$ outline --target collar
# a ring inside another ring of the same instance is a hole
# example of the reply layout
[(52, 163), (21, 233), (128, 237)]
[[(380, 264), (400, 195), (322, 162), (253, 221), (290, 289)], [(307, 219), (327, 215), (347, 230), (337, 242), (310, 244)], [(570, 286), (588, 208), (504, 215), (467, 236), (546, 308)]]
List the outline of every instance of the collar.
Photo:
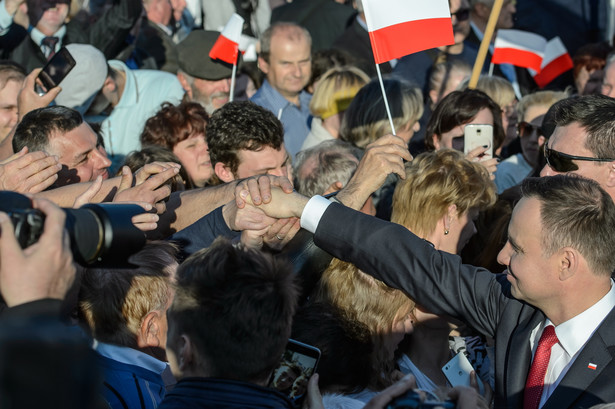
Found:
[(169, 364), (135, 349), (127, 347), (109, 344), (95, 341), (93, 347), (94, 350), (99, 354), (107, 358), (126, 364), (141, 367), (161, 375), (162, 378), (166, 386), (170, 380), (167, 375), (171, 375)]
[[(609, 292), (595, 304), (580, 314), (555, 327), (555, 331), (559, 342), (569, 356), (573, 357), (586, 343), (600, 325), (604, 319), (615, 306), (615, 288), (613, 280), (611, 280), (611, 288)], [(548, 325), (553, 325), (551, 321), (547, 319), (539, 330), (542, 334), (542, 329)]]
[(173, 30), (169, 27), (159, 23), (152, 23), (154, 24), (158, 27), (165, 33), (169, 36), (171, 37), (173, 34)]
[(361, 18), (360, 15), (357, 15), (356, 20), (359, 25), (364, 29), (366, 30), (364, 31), (369, 31), (367, 25), (366, 21)]
[[(35, 27), (31, 27), (30, 36), (33, 41), (40, 47), (44, 38), (48, 37)], [(58, 31), (51, 36), (60, 38), (56, 47), (57, 49), (61, 48), (63, 43), (63, 39), (66, 34), (66, 26), (62, 25)]]
[(125, 75), (125, 82), (124, 89), (119, 102), (114, 109), (120, 107), (125, 107), (135, 105), (139, 102), (139, 97), (134, 72), (129, 68), (122, 61), (116, 60), (109, 60), (108, 63), (110, 67), (123, 72)]
[(263, 95), (264, 99), (271, 103), (272, 111), (278, 119), (280, 119), (284, 110), (290, 106), (302, 110), (309, 110), (309, 103), (310, 95), (306, 92), (302, 90), (299, 95), (300, 106), (298, 107), (289, 101), (271, 86), (271, 85), (266, 78), (260, 90)]
[(479, 40), (481, 43), (484, 36), (484, 33), (478, 28), (474, 22), (470, 19), (470, 24), (471, 28)]

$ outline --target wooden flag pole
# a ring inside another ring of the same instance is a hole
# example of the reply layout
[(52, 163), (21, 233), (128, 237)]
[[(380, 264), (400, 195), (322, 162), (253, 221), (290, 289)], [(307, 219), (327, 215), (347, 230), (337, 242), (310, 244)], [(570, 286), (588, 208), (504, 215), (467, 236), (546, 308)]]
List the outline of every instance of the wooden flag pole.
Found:
[(473, 89), (476, 87), (491, 41), (495, 28), (504, 0), (495, 0), (485, 31), (474, 65), (471, 78), (467, 88)]
[(395, 126), (394, 125), (393, 120), (389, 106), (387, 97), (383, 82), (383, 81), (380, 69), (378, 63), (375, 64), (379, 81), (381, 88), (382, 93), (386, 111), (390, 124), (392, 134), (396, 134)]

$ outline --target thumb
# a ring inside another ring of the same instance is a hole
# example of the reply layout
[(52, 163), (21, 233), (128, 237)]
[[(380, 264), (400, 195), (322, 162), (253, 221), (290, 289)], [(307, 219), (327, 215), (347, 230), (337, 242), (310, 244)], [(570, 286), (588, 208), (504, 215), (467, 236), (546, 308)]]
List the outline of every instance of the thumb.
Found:
[(133, 175), (129, 167), (127, 166), (123, 166), (122, 169), (122, 174), (119, 187), (118, 188), (118, 193), (132, 187)]

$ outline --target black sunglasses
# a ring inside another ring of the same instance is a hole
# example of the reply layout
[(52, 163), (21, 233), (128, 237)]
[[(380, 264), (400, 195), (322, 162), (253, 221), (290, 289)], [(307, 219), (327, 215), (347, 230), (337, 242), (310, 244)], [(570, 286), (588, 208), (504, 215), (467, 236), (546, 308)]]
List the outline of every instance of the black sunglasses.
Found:
[(547, 148), (546, 143), (543, 145), (544, 149), (544, 155), (548, 166), (557, 172), (563, 173), (578, 170), (578, 165), (571, 161), (574, 161), (572, 160), (599, 162), (607, 162), (614, 161), (615, 159), (607, 158), (600, 158), (576, 156), (563, 153)]
[(526, 137), (531, 136), (534, 131), (536, 131), (538, 136), (543, 136), (544, 134), (541, 127), (536, 125), (533, 125), (527, 122), (523, 121), (522, 121), (517, 124), (517, 133), (519, 137)]
[(470, 13), (470, 9), (468, 8), (464, 8), (457, 10), (455, 13), (451, 13), (451, 16), (456, 16), (458, 22), (459, 21), (465, 21), (469, 19)]

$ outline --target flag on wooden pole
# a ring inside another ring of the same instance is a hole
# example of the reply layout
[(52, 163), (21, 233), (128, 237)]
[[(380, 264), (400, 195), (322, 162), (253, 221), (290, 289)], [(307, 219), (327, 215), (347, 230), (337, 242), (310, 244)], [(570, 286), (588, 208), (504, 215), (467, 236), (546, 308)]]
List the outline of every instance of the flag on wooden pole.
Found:
[(537, 73), (530, 71), (536, 83), (540, 88), (544, 87), (560, 75), (573, 68), (573, 62), (565, 46), (559, 37), (555, 37), (548, 42), (546, 46), (540, 72)]
[(424, 50), (441, 46), (454, 44), (454, 38), (448, 0), (363, 0), (362, 2), (375, 61), (378, 64), (410, 54)]
[(545, 49), (548, 41), (542, 36), (533, 33), (517, 30), (502, 30), (498, 30), (494, 46), (494, 51), (492, 57), (492, 63), (499, 64), (506, 63), (521, 67), (529, 68), (538, 72), (540, 71)]

